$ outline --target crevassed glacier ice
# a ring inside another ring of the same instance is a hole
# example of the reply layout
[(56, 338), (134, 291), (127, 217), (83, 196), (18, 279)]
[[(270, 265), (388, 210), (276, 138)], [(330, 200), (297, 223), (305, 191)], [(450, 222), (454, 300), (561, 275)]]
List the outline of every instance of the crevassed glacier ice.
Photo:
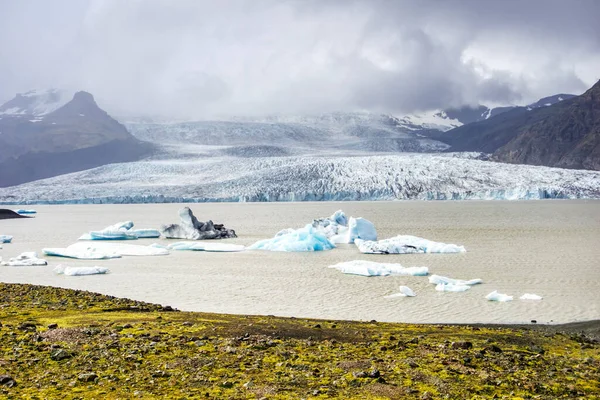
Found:
[(328, 239), (326, 235), (317, 231), (312, 224), (308, 224), (303, 228), (295, 230), (291, 229), (281, 231), (273, 238), (259, 241), (250, 246), (249, 249), (261, 250), (280, 251), (294, 252), (315, 251), (329, 250), (335, 248), (335, 245)]
[(163, 246), (159, 244), (152, 244), (153, 247), (165, 248), (169, 250), (188, 251), (196, 251), (219, 252), (237, 252), (245, 250), (245, 246), (225, 243), (216, 243), (194, 242), (176, 242), (167, 246)]
[(36, 252), (24, 252), (17, 257), (11, 258), (7, 261), (0, 262), (0, 265), (7, 266), (40, 266), (47, 265), (47, 261), (43, 259), (39, 259)]
[(0, 235), (0, 243), (10, 243), (12, 241), (13, 237), (14, 236), (8, 235)]
[(73, 267), (60, 264), (53, 269), (54, 272), (58, 274), (63, 274), (67, 276), (79, 276), (101, 274), (105, 274), (111, 271), (108, 268), (96, 266), (90, 267), (85, 266)]
[(334, 268), (346, 274), (350, 274), (364, 276), (380, 276), (397, 275), (420, 276), (426, 276), (428, 273), (428, 267), (404, 267), (400, 264), (387, 263), (383, 263), (361, 260), (354, 260), (352, 261), (344, 262), (329, 266), (328, 268)]
[(486, 299), (490, 301), (495, 301), (504, 302), (511, 301), (513, 300), (513, 296), (511, 296), (497, 292), (498, 291), (493, 291), (486, 296)]
[(358, 239), (354, 241), (360, 252), (367, 254), (401, 254), (424, 253), (458, 253), (466, 251), (464, 247), (452, 244), (448, 244), (432, 241), (418, 237), (409, 235), (400, 235), (395, 237), (378, 241), (369, 241)]
[(523, 300), (542, 300), (543, 298), (544, 297), (535, 294), (525, 293), (518, 299)]
[(86, 242), (79, 242), (64, 248), (47, 248), (43, 249), (44, 254), (48, 255), (81, 259), (97, 259), (118, 258), (122, 256), (145, 256), (168, 255), (169, 251), (167, 249), (150, 246), (133, 245), (121, 243), (103, 242), (96, 242), (92, 243)]
[(391, 294), (383, 297), (387, 298), (404, 297), (415, 297), (416, 295), (413, 290), (406, 286), (400, 286), (399, 289), (399, 293)]

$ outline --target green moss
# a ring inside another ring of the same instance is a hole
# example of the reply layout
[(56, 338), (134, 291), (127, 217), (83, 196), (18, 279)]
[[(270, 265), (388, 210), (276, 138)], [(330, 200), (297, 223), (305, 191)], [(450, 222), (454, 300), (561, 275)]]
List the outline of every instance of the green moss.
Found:
[[(17, 383), (17, 387), (0, 386), (0, 397), (19, 398), (251, 398), (295, 399), (300, 398), (388, 399), (421, 398), (600, 398), (600, 354), (598, 344), (578, 337), (525, 330), (332, 321), (174, 312), (160, 306), (79, 291), (26, 285), (0, 284), (0, 375), (10, 375)], [(471, 341), (472, 347), (452, 346), (459, 342)], [(59, 328), (49, 329), (49, 324), (57, 324)]]

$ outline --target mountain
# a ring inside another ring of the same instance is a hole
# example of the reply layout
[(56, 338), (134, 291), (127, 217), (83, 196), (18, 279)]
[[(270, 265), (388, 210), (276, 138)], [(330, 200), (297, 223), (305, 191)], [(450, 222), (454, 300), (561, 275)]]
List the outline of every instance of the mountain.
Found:
[[(530, 106), (517, 108), (488, 119), (459, 127), (447, 132), (441, 140), (451, 145), (450, 151), (474, 151), (488, 153), (493, 153), (493, 159), (504, 162), (582, 169), (600, 169), (600, 81), (581, 96), (565, 98), (565, 94), (542, 99)], [(550, 103), (554, 100), (559, 100), (554, 104)]]
[(59, 91), (30, 92), (20, 95), (1, 106), (0, 125), (0, 187), (10, 186), (34, 180), (95, 167), (109, 163), (132, 161), (150, 153), (153, 147), (136, 139), (119, 123), (98, 107), (92, 95), (86, 92), (77, 92), (70, 101), (63, 103)]

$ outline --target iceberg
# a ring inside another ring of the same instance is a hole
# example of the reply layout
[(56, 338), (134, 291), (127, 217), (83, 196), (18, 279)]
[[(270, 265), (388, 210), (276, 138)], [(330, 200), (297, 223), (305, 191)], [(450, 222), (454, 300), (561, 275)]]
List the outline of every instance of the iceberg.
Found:
[(165, 246), (158, 244), (152, 244), (153, 247), (161, 248), (165, 248), (169, 250), (186, 251), (196, 251), (219, 252), (237, 252), (245, 250), (245, 246), (232, 244), (220, 243), (189, 242), (178, 242)]
[(233, 238), (237, 237), (234, 230), (225, 228), (223, 224), (215, 224), (210, 220), (206, 222), (200, 222), (193, 214), (189, 207), (185, 207), (179, 211), (180, 224), (175, 224), (165, 225), (161, 227), (160, 232), (165, 238), (176, 239), (201, 240), (210, 239)]
[(69, 276), (79, 276), (99, 274), (105, 274), (111, 271), (108, 268), (96, 266), (90, 267), (83, 266), (79, 267), (74, 267), (66, 266), (61, 264), (56, 267), (52, 270), (57, 274), (63, 274)]
[(370, 254), (402, 254), (425, 253), (458, 253), (466, 251), (464, 247), (452, 244), (448, 244), (432, 241), (418, 237), (409, 235), (400, 235), (395, 237), (378, 241), (372, 241), (368, 240), (356, 239), (355, 243), (361, 253)]
[(354, 243), (354, 239), (373, 240), (377, 240), (377, 234), (373, 223), (363, 218), (356, 218), (352, 217), (348, 220), (345, 214), (342, 210), (338, 210), (332, 216), (325, 218), (321, 218), (313, 220), (312, 225), (317, 231), (327, 236), (332, 243)]
[(467, 285), (455, 284), (448, 284), (440, 283), (436, 285), (435, 289), (436, 291), (447, 292), (463, 292), (469, 290), (471, 286)]
[(131, 245), (132, 244), (100, 242), (91, 244), (84, 242), (79, 242), (64, 248), (46, 248), (42, 250), (45, 255), (81, 259), (100, 259), (119, 258), (123, 256), (149, 256), (166, 255), (170, 254), (167, 249), (151, 246)]
[(406, 286), (400, 286), (399, 289), (399, 293), (391, 294), (383, 297), (387, 298), (404, 297), (415, 297), (416, 295), (413, 290), (409, 288)]
[(124, 221), (107, 227), (99, 231), (92, 231), (81, 236), (78, 240), (134, 240), (140, 238), (156, 238), (160, 237), (160, 231), (153, 229), (143, 229), (133, 230), (134, 223), (131, 221)]
[(523, 300), (542, 300), (543, 298), (544, 297), (535, 294), (525, 293), (518, 299)]
[(25, 214), (25, 215), (30, 214), (36, 214), (37, 212), (36, 210), (30, 209), (16, 209), (18, 210), (13, 210), (17, 213), (22, 215)]
[(505, 295), (507, 294), (498, 293), (497, 291), (493, 291), (486, 296), (486, 299), (490, 301), (495, 301), (504, 302), (511, 301), (513, 300), (513, 296)]
[(328, 268), (337, 269), (343, 273), (364, 276), (380, 276), (397, 275), (420, 276), (426, 276), (428, 273), (428, 267), (404, 267), (400, 264), (382, 263), (360, 260), (355, 260), (353, 261), (344, 262), (329, 266)]
[(456, 285), (462, 285), (471, 286), (476, 284), (480, 284), (483, 282), (482, 279), (476, 279), (466, 280), (454, 279), (442, 276), (437, 275), (433, 274), (428, 278), (429, 282), (433, 284), (438, 284), (449, 285), (447, 284)]
[(14, 236), (6, 235), (0, 235), (0, 243), (10, 243), (12, 241), (13, 237)]
[(16, 257), (11, 258), (7, 261), (0, 262), (0, 265), (5, 266), (40, 266), (47, 265), (47, 261), (43, 259), (39, 259), (36, 252), (25, 252)]
[(308, 224), (303, 228), (295, 230), (291, 229), (287, 229), (279, 232), (274, 238), (259, 241), (250, 246), (248, 249), (293, 252), (316, 251), (329, 250), (335, 248), (335, 245), (328, 239), (326, 235), (317, 231), (312, 224)]

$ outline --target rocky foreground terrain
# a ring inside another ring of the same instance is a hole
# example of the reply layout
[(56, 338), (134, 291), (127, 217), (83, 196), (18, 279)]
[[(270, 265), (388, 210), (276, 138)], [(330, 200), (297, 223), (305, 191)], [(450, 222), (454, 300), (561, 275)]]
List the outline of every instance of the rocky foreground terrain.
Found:
[(417, 325), (299, 319), (268, 316), (242, 316), (179, 312), (171, 308), (80, 291), (18, 284), (0, 284), (0, 396), (7, 398), (251, 398), (262, 399), (337, 398), (351, 399), (522, 398), (600, 398), (600, 348), (597, 322), (564, 326), (542, 326), (512, 327)]

